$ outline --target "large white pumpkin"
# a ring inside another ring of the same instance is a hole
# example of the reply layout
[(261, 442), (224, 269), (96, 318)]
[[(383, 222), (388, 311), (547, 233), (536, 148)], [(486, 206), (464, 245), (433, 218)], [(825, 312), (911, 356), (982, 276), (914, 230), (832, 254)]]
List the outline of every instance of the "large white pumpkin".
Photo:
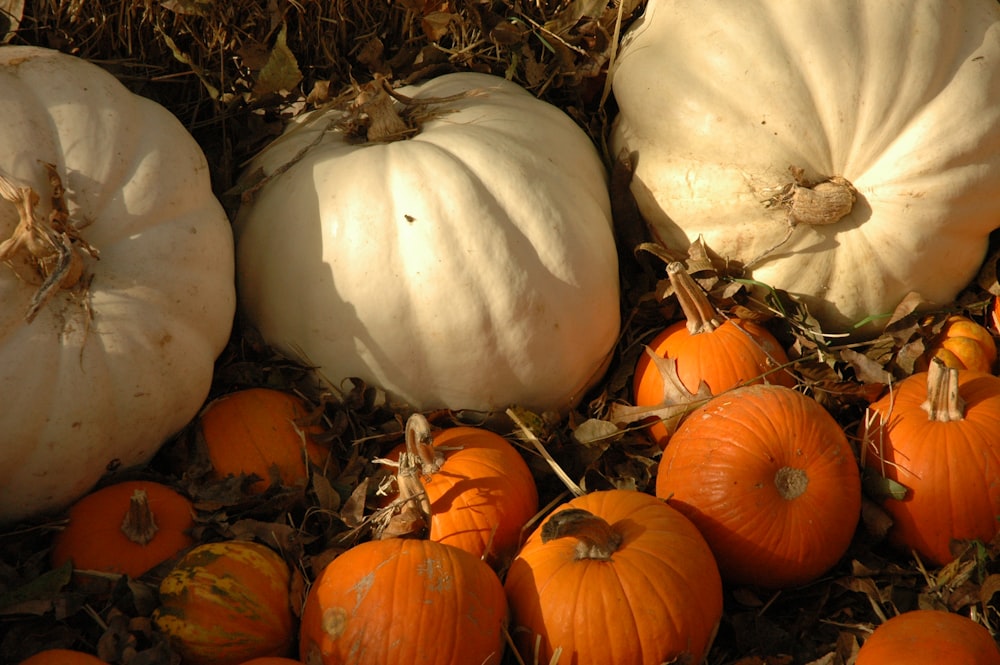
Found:
[(0, 197), (0, 240), (4, 254), (0, 275), (0, 524), (62, 508), (90, 489), (108, 469), (141, 464), (196, 414), (209, 390), (215, 360), (229, 337), (235, 305), (233, 241), (229, 222), (211, 190), (205, 157), (182, 125), (163, 107), (133, 94), (100, 67), (68, 55), (35, 47), (0, 46), (0, 171), (8, 198), (31, 202), (30, 190), (39, 197), (32, 218), (38, 228), (67, 222), (52, 198), (62, 184), (69, 225), (47, 237), (64, 246), (63, 256), (77, 273), (47, 295), (41, 287), (58, 255), (40, 229), (27, 244), (9, 240), (26, 226), (16, 204)]
[[(987, 250), (988, 234), (1000, 224), (1000, 6), (996, 0), (652, 0), (625, 36), (613, 75), (613, 91), (620, 110), (611, 141), (614, 152), (633, 152), (638, 160), (632, 190), (649, 225), (666, 244), (682, 249), (700, 235), (721, 256), (752, 265), (751, 277), (800, 296), (828, 331), (846, 331), (867, 316), (888, 314), (910, 290), (946, 305), (974, 276)], [(810, 225), (804, 205), (812, 192), (794, 186), (790, 168), (800, 168), (804, 186), (840, 176), (855, 187), (853, 207), (848, 189), (824, 184), (834, 195), (831, 207), (850, 214), (824, 225)], [(803, 219), (788, 236), (790, 216), (798, 207)]]
[(397, 91), (400, 95), (425, 101), (440, 99), (415, 135), (404, 140), (361, 143), (351, 141), (337, 124), (343, 112), (329, 109), (298, 120), (248, 166), (247, 173), (271, 176), (237, 215), (237, 272), (241, 305), (269, 344), (316, 367), (333, 387), (354, 376), (386, 390), (392, 397), (418, 409), (443, 408), (492, 412), (515, 403), (531, 409), (566, 411), (600, 375), (615, 343), (620, 324), (617, 263), (604, 165), (590, 139), (568, 116), (507, 80), (483, 74), (457, 72)]

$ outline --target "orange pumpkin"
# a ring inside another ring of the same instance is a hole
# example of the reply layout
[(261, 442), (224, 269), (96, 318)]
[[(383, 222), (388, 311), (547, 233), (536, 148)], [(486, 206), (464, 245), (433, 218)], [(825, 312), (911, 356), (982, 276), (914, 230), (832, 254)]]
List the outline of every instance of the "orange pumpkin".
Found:
[(683, 421), (665, 450), (658, 467), (655, 492), (690, 518), (699, 527), (715, 554), (723, 578), (732, 583), (781, 588), (810, 582), (834, 565), (847, 550), (859, 521), (861, 501), (860, 475), (857, 461), (841, 427), (825, 409), (811, 398), (786, 387), (761, 384), (739, 388), (714, 398)]
[(67, 649), (49, 649), (37, 653), (21, 662), (20, 665), (107, 665), (104, 661), (93, 655), (83, 652)]
[(308, 479), (307, 461), (321, 467), (334, 463), (327, 447), (319, 444), (315, 438), (324, 431), (318, 423), (307, 424), (311, 413), (305, 401), (294, 394), (268, 388), (251, 388), (227, 394), (210, 402), (199, 416), (199, 430), (216, 476), (255, 475), (261, 479), (249, 487), (251, 492), (260, 493), (276, 481), (289, 486), (304, 485)]
[(689, 520), (661, 500), (641, 492), (620, 489), (590, 493), (567, 502), (534, 531), (512, 563), (506, 577), (505, 588), (512, 615), (511, 635), (524, 663), (549, 663), (558, 648), (563, 653), (560, 662), (578, 665), (659, 665), (666, 662), (700, 663), (707, 652), (722, 613), (722, 584), (716, 564), (705, 540)]
[(300, 659), (311, 665), (451, 665), (458, 664), (495, 665), (501, 662), (507, 613), (506, 601), (499, 578), (485, 562), (458, 548), (428, 540), (405, 538), (366, 541), (345, 551), (326, 566), (311, 587), (303, 609), (300, 639)]
[(77, 570), (94, 570), (138, 577), (194, 544), (189, 532), (194, 525), (194, 508), (189, 500), (166, 485), (151, 481), (126, 481), (96, 490), (79, 500), (69, 509), (67, 525), (55, 536), (50, 559), (53, 567), (58, 567), (71, 560)]
[(424, 416), (415, 414), (408, 419), (405, 432), (406, 442), (390, 453), (389, 458), (396, 461), (404, 450), (420, 460), (423, 488), (430, 502), (430, 539), (465, 550), (497, 567), (507, 563), (521, 545), (523, 527), (538, 511), (538, 496), (533, 476), (522, 457), (506, 439), (488, 430), (466, 426), (448, 428), (432, 433), (430, 424)]
[[(664, 401), (664, 382), (659, 366), (649, 357), (649, 353), (675, 361), (677, 376), (688, 392), (695, 394), (703, 383), (714, 396), (739, 385), (763, 382), (788, 386), (794, 386), (794, 379), (786, 370), (777, 369), (788, 362), (787, 354), (773, 335), (764, 327), (751, 321), (733, 318), (723, 320), (704, 293), (679, 262), (668, 264), (667, 272), (684, 317), (658, 334), (638, 361), (633, 380), (634, 403), (638, 406), (656, 406)], [(648, 431), (651, 438), (663, 448), (671, 433), (661, 421), (651, 425)]]
[(989, 374), (946, 367), (940, 362), (933, 362), (928, 372), (910, 375), (870, 406), (861, 434), (864, 446), (862, 459), (868, 469), (906, 488), (905, 496), (885, 496), (881, 503), (894, 521), (888, 535), (891, 541), (908, 550), (912, 549), (932, 564), (941, 565), (953, 560), (952, 541), (979, 539), (988, 542), (998, 533), (997, 517), (1000, 513), (1000, 389), (1000, 378)]
[(997, 349), (995, 341), (989, 330), (965, 316), (953, 315), (946, 319), (941, 329), (925, 353), (923, 362), (918, 365), (921, 370), (926, 370), (933, 358), (939, 359), (948, 367), (973, 370), (988, 373), (992, 372), (997, 360)]
[(290, 602), (290, 569), (284, 560), (270, 548), (254, 542), (224, 541), (199, 545), (188, 552), (162, 581), (159, 588), (161, 605), (153, 612), (153, 621), (158, 630), (167, 635), (181, 656), (185, 665), (234, 665), (255, 657), (289, 655), (294, 642), (294, 620)]
[(1000, 649), (987, 628), (967, 617), (941, 610), (922, 609), (910, 611), (893, 617), (877, 627), (864, 642), (857, 655), (854, 665), (1000, 665)]

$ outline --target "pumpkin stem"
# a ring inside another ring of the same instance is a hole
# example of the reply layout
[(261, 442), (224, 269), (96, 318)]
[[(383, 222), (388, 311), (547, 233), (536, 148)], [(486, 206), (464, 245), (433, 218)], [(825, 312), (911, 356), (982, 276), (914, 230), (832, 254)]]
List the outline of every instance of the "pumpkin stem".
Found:
[(45, 216), (38, 211), (40, 197), (32, 187), (18, 182), (0, 172), (0, 197), (16, 207), (19, 217), (19, 222), (9, 237), (0, 243), (0, 261), (6, 262), (23, 281), (38, 286), (25, 314), (25, 320), (30, 323), (44, 304), (60, 289), (69, 289), (81, 284), (85, 266), (81, 251), (97, 258), (97, 250), (84, 241), (70, 219), (64, 196), (64, 187), (54, 165), (43, 162), (52, 190), (49, 213)]
[(158, 530), (154, 515), (149, 505), (148, 496), (144, 489), (136, 489), (132, 495), (129, 506), (120, 528), (123, 533), (131, 542), (141, 545), (147, 545), (154, 537)]
[(408, 452), (401, 452), (399, 459), (397, 475), (398, 498), (392, 503), (394, 511), (378, 535), (379, 539), (410, 536), (423, 537), (429, 528), (431, 517), (431, 505), (421, 480), (416, 457)]
[(803, 494), (806, 490), (809, 480), (807, 473), (801, 469), (786, 466), (779, 469), (775, 475), (774, 482), (782, 499), (789, 500), (794, 500)]
[(575, 555), (576, 560), (587, 559), (610, 560), (612, 555), (621, 545), (622, 535), (602, 518), (582, 509), (570, 508), (555, 513), (543, 525), (541, 533), (542, 542), (546, 543), (556, 538), (572, 537), (577, 539)]
[(928, 383), (927, 400), (920, 406), (928, 413), (929, 419), (933, 421), (944, 422), (956, 421), (964, 419), (966, 403), (959, 393), (959, 369), (947, 367), (939, 358), (933, 358), (928, 369)]
[(433, 445), (432, 427), (426, 417), (418, 413), (414, 413), (408, 418), (405, 429), (405, 440), (407, 452), (420, 461), (423, 474), (429, 476), (438, 471), (445, 461), (445, 455)]
[(689, 274), (681, 262), (675, 261), (668, 264), (666, 269), (668, 276), (686, 320), (688, 330), (692, 335), (700, 333), (713, 331), (721, 325), (714, 308), (703, 291)]

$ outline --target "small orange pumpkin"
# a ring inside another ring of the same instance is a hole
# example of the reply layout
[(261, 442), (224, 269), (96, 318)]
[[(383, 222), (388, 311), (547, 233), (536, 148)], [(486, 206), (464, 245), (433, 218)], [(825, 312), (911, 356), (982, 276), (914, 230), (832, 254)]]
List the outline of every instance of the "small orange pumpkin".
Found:
[(159, 588), (160, 606), (153, 612), (153, 621), (158, 630), (167, 635), (186, 665), (234, 665), (255, 657), (289, 655), (294, 642), (294, 619), (290, 602), (290, 570), (284, 559), (266, 546), (254, 542), (225, 541), (199, 545), (188, 552), (162, 581)]
[(905, 497), (885, 496), (881, 503), (894, 521), (889, 533), (890, 541), (901, 547), (914, 550), (931, 564), (942, 565), (953, 560), (952, 541), (979, 539), (988, 542), (998, 533), (997, 517), (1000, 513), (1000, 389), (1000, 378), (984, 373), (945, 367), (943, 363), (935, 360), (927, 372), (910, 375), (870, 406), (861, 433), (864, 444), (861, 458), (868, 469), (906, 488)]
[(55, 536), (50, 558), (53, 567), (58, 567), (71, 560), (75, 569), (117, 573), (137, 578), (195, 543), (189, 533), (194, 524), (194, 508), (188, 499), (166, 485), (151, 481), (125, 481), (93, 491), (70, 507), (66, 527)]
[(20, 665), (107, 665), (107, 663), (93, 655), (83, 652), (67, 649), (49, 649), (37, 653), (21, 662)]
[(250, 388), (221, 396), (208, 404), (199, 417), (199, 430), (216, 476), (255, 475), (261, 479), (249, 487), (251, 492), (260, 493), (276, 481), (289, 486), (306, 484), (308, 478), (307, 460), (320, 467), (333, 463), (327, 447), (317, 443), (316, 437), (324, 432), (320, 424), (305, 424), (311, 415), (305, 400), (293, 394), (271, 388)]
[(921, 609), (899, 614), (880, 624), (864, 642), (857, 655), (854, 665), (985, 665), (1000, 665), (1000, 649), (987, 628), (965, 616), (941, 610)]
[(570, 662), (576, 665), (655, 665), (666, 662), (702, 663), (722, 614), (722, 582), (713, 556), (703, 537), (688, 519), (659, 499), (637, 491), (618, 489), (591, 493), (566, 502), (531, 535), (509, 568), (504, 585), (512, 615), (511, 635), (524, 663), (550, 663), (557, 649), (562, 649), (561, 663)]
[(485, 429), (462, 426), (443, 429), (432, 434), (431, 425), (422, 414), (414, 414), (408, 419), (405, 430), (406, 442), (389, 453), (390, 460), (398, 460), (400, 453), (406, 450), (420, 461), (423, 488), (430, 502), (431, 517), (429, 539), (463, 549), (496, 565), (505, 565), (521, 545), (523, 527), (538, 511), (537, 488), (528, 466), (514, 447), (498, 434)]
[(458, 664), (495, 665), (501, 662), (508, 608), (499, 578), (485, 562), (463, 550), (429, 540), (403, 538), (365, 541), (351, 548), (328, 563), (309, 590), (303, 610), (300, 639), (300, 659), (311, 665), (444, 665)]
[[(653, 353), (660, 357), (675, 360), (678, 379), (691, 394), (697, 393), (703, 382), (713, 396), (739, 385), (760, 382), (789, 386), (795, 385), (791, 374), (778, 368), (788, 362), (787, 354), (775, 337), (764, 327), (751, 321), (733, 318), (722, 320), (702, 290), (679, 262), (672, 262), (667, 267), (667, 273), (685, 319), (672, 324), (655, 337), (637, 363), (633, 381), (634, 403), (638, 406), (656, 406), (664, 401), (664, 383), (660, 369), (648, 354)], [(666, 425), (659, 422), (651, 425), (648, 431), (652, 439), (664, 448), (670, 435)]]
[(968, 369), (988, 373), (992, 372), (997, 360), (997, 349), (995, 341), (989, 330), (967, 317), (959, 315), (952, 315), (945, 320), (943, 326), (925, 353), (923, 362), (917, 366), (924, 372), (933, 358), (941, 360), (945, 366), (961, 369)]
[(665, 450), (658, 467), (655, 492), (690, 518), (704, 535), (716, 557), (723, 578), (731, 583), (783, 588), (810, 582), (834, 565), (847, 552), (860, 516), (861, 490), (858, 463), (841, 427), (821, 405), (811, 398), (787, 387), (759, 384), (735, 389), (714, 398), (683, 420)]

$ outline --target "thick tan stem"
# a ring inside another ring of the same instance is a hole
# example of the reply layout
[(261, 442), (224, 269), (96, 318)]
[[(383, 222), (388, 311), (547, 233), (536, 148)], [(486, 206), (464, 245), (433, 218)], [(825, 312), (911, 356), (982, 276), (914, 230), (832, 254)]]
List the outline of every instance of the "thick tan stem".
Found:
[(691, 334), (710, 332), (718, 328), (721, 323), (717, 317), (717, 313), (705, 294), (689, 274), (681, 262), (671, 262), (667, 267), (667, 274), (687, 323), (687, 328)]
[(147, 545), (154, 537), (158, 530), (154, 515), (149, 505), (147, 493), (141, 489), (136, 489), (131, 497), (129, 507), (121, 525), (121, 531), (131, 542), (141, 545)]
[(958, 421), (964, 419), (966, 403), (959, 393), (959, 370), (955, 368), (949, 368), (939, 359), (933, 358), (928, 369), (928, 375), (927, 400), (922, 404), (922, 408), (928, 413), (929, 420), (943, 422)]
[(407, 452), (420, 461), (421, 469), (424, 475), (430, 476), (441, 468), (445, 460), (445, 455), (433, 445), (432, 427), (426, 417), (416, 412), (408, 418), (405, 429), (405, 441)]
[(576, 539), (575, 559), (585, 559), (609, 560), (622, 543), (622, 535), (602, 518), (582, 509), (571, 508), (554, 513), (543, 525), (541, 535), (543, 544), (558, 538), (572, 537)]

